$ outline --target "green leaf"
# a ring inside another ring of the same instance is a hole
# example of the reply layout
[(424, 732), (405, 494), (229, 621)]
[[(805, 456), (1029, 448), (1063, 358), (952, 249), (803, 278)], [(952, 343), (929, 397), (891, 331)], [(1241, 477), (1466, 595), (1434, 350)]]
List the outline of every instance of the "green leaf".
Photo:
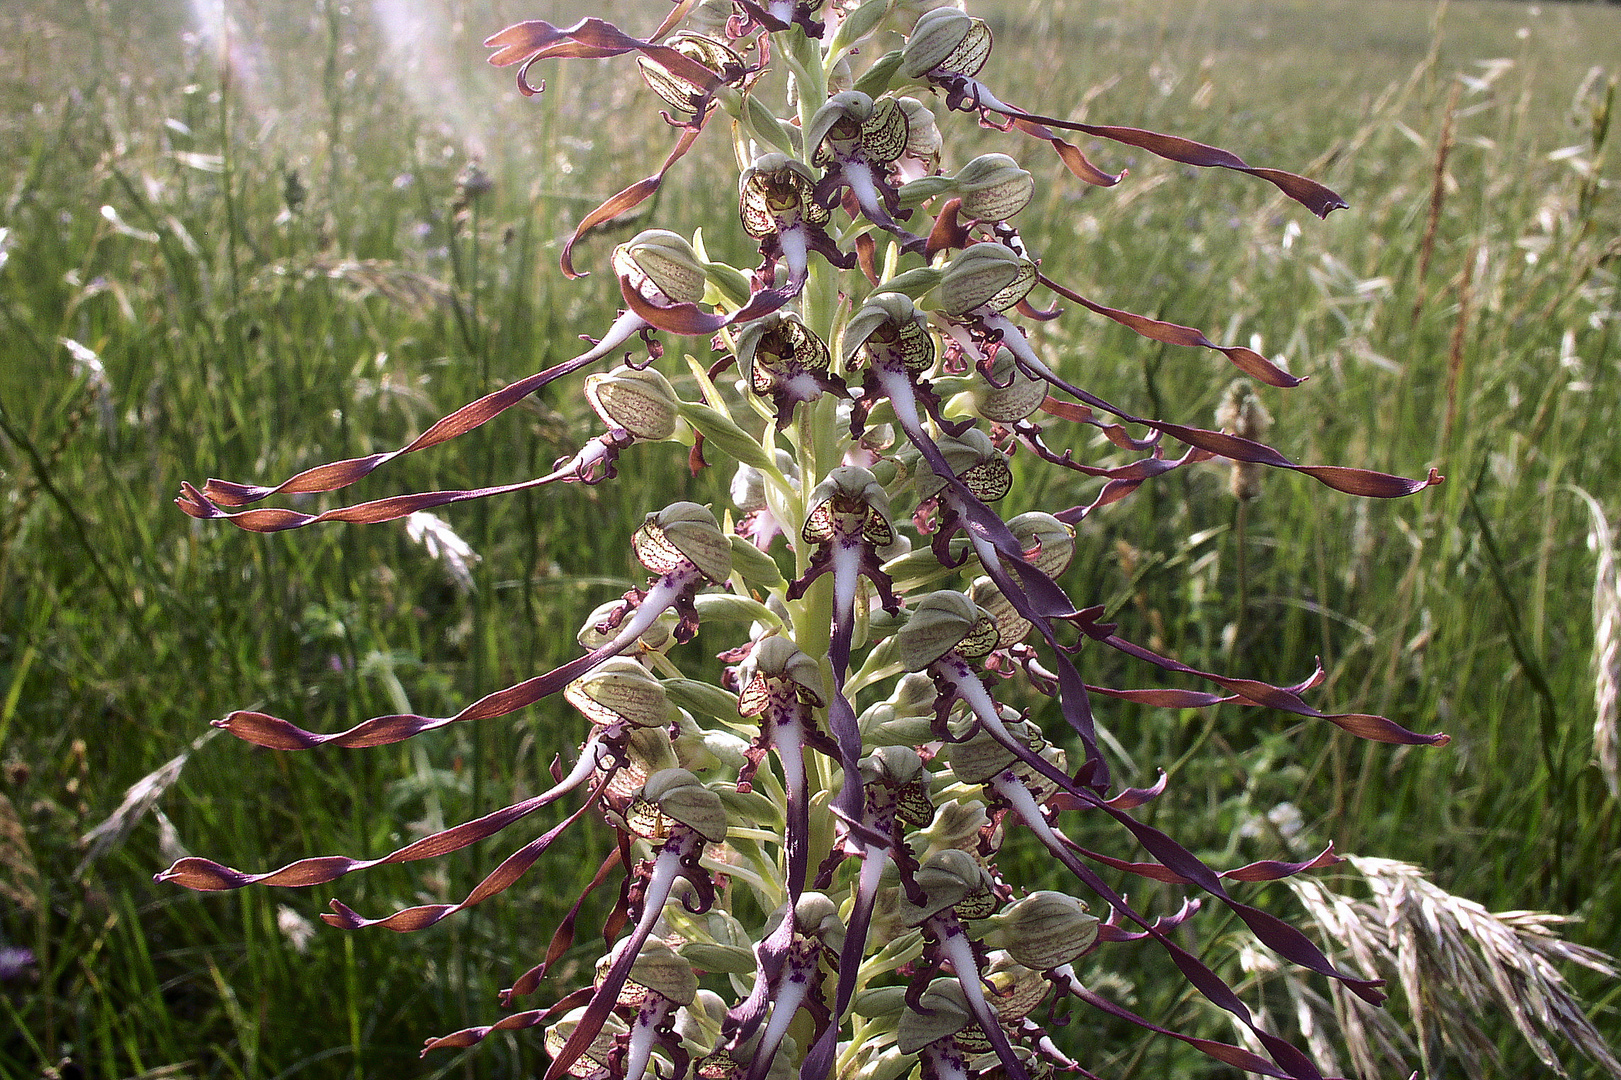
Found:
[(745, 125), (756, 139), (770, 144), (779, 150), (791, 156), (797, 156), (799, 149), (798, 131), (784, 124), (757, 96), (751, 94), (745, 98), (742, 118)]
[(900, 67), (903, 55), (901, 50), (894, 50), (883, 55), (858, 79), (853, 88), (875, 99), (879, 97), (889, 89)]
[(737, 697), (728, 691), (704, 682), (680, 678), (661, 680), (668, 699), (674, 704), (694, 714), (707, 716), (714, 719), (735, 722), (739, 719)]
[(678, 949), (680, 956), (701, 971), (745, 975), (754, 974), (756, 967), (755, 958), (749, 950), (734, 946), (689, 941)]
[(731, 540), (733, 552), (733, 567), (750, 586), (763, 589), (777, 589), (786, 587), (786, 582), (776, 561), (768, 554), (741, 536), (732, 535)]
[(717, 410), (699, 403), (683, 402), (680, 408), (681, 415), (711, 443), (735, 460), (776, 474), (778, 470), (772, 458), (760, 444), (733, 420)]

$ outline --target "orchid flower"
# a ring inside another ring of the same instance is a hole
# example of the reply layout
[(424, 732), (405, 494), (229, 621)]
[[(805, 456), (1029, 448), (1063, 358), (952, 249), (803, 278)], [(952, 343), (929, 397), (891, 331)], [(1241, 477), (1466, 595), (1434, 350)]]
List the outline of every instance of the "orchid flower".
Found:
[[(633, 59), (678, 139), (660, 169), (599, 203), (562, 247), (565, 275), (586, 232), (646, 204), (720, 111), (731, 119), (741, 231), (758, 244), (760, 263), (742, 269), (711, 260), (699, 235), (647, 228), (607, 256), (625, 308), (586, 351), (453, 411), (403, 448), (310, 468), (278, 484), (185, 484), (181, 510), (263, 533), (322, 523), (368, 523), (555, 483), (609, 484), (647, 454), (685, 451), (693, 472), (730, 460), (732, 510), (681, 499), (646, 515), (628, 543), (649, 578), (594, 610), (577, 636), (582, 651), (553, 670), (486, 694), (450, 717), (387, 715), (329, 734), (246, 709), (215, 722), (243, 740), (278, 751), (384, 746), (463, 722), (489, 722), (560, 694), (584, 722), (559, 738), (553, 788), (373, 859), (320, 855), (257, 874), (194, 856), (158, 876), (194, 890), (323, 885), (356, 871), (456, 852), (566, 799), (573, 807), (460, 900), (365, 918), (336, 900), (325, 920), (344, 929), (418, 930), (495, 897), (525, 874), (572, 823), (592, 814), (615, 839), (537, 962), (502, 994), (505, 1016), (429, 1040), (427, 1049), (471, 1046), (495, 1033), (543, 1028), (549, 1080), (825, 1080), (974, 1079), (1091, 1073), (1031, 1013), (1061, 994), (1260, 1076), (1320, 1080), (1304, 1052), (1270, 1032), (1193, 941), (1204, 904), (1222, 905), (1276, 955), (1377, 1004), (1378, 985), (1342, 974), (1298, 930), (1228, 889), (1333, 865), (1332, 847), (1305, 861), (1264, 860), (1218, 872), (1137, 813), (1170, 783), (1119, 787), (1094, 714), (1123, 701), (1156, 708), (1263, 707), (1328, 722), (1358, 737), (1402, 746), (1446, 743), (1382, 717), (1321, 711), (1306, 699), (1326, 678), (1318, 668), (1289, 686), (1199, 669), (1130, 640), (1069, 572), (1079, 522), (1176, 470), (1232, 462), (1252, 491), (1266, 467), (1300, 472), (1339, 492), (1378, 499), (1411, 496), (1436, 483), (1343, 466), (1299, 464), (1262, 442), (1265, 424), (1222, 421), (1221, 432), (1135, 414), (1079, 386), (1036, 325), (1062, 316), (1031, 301), (1037, 287), (1155, 342), (1217, 351), (1248, 380), (1252, 416), (1304, 381), (1251, 349), (1216, 343), (1194, 328), (1105, 306), (1047, 277), (1014, 223), (1041, 183), (1018, 159), (995, 151), (953, 166), (942, 124), (955, 112), (1048, 142), (1072, 174), (1101, 187), (1120, 183), (1057, 133), (1074, 131), (1262, 179), (1321, 216), (1345, 203), (1323, 184), (1172, 135), (1059, 120), (1009, 104), (980, 79), (993, 55), (989, 26), (958, 8), (791, 0), (679, 0), (650, 31), (629, 32), (603, 20), (517, 23), (489, 38), (495, 65), (517, 65), (520, 91), (540, 95), (527, 73), (540, 61)], [(574, 377), (594, 427), (547, 474), (499, 486), (399, 495), (311, 512), (255, 505), (274, 496), (342, 491), (398, 457), (452, 442), (550, 384)], [(1089, 986), (1112, 950), (1145, 941), (1161, 948), (1193, 989), (1252, 1033), (1257, 1051), (1215, 1041), (1130, 1011)], [(554, 986), (590, 893), (616, 882), (620, 899), (589, 985)], [(1019, 507), (1010, 453), (1098, 485), (1078, 506)], [(1102, 686), (1081, 674), (1102, 648), (1206, 686)], [(1199, 891), (1176, 910), (1150, 919), (1100, 875), (1104, 869)], [(1043, 429), (1055, 424), (1087, 424), (1125, 459), (1052, 448)], [(1037, 883), (1004, 876), (1000, 855), (1014, 843), (1037, 844), (1053, 874)], [(1073, 824), (1079, 818), (1122, 829), (1147, 855), (1109, 852)], [(660, 334), (712, 342), (720, 360), (671, 362)], [(767, 101), (770, 68), (786, 68), (786, 100)], [(516, 998), (547, 992), (549, 1004), (514, 1011)]]
[(816, 182), (809, 168), (785, 154), (776, 151), (759, 156), (741, 176), (739, 186), (739, 213), (745, 232), (760, 243), (766, 262), (760, 273), (769, 282), (771, 266), (781, 257), (787, 269), (786, 293), (793, 295), (801, 292), (809, 274), (808, 252), (815, 250), (843, 270), (854, 266), (854, 258), (841, 250), (826, 230), (832, 215), (815, 197)]
[(828, 170), (816, 188), (815, 197), (824, 205), (831, 205), (839, 189), (847, 187), (862, 213), (876, 225), (910, 242), (917, 239), (898, 225), (892, 216), (899, 212), (898, 193), (886, 179), (887, 169), (907, 152), (908, 142), (908, 113), (894, 97), (877, 101), (854, 89), (836, 94), (814, 115), (806, 135), (806, 142), (818, 147), (812, 160)]

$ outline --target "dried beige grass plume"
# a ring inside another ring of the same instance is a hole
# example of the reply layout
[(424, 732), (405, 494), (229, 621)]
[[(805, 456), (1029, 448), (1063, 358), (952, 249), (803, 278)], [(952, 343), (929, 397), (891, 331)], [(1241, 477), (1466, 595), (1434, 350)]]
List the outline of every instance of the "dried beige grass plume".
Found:
[(481, 561), (481, 556), (442, 519), (427, 511), (417, 511), (408, 516), (406, 526), (408, 537), (425, 548), (430, 557), (441, 563), (461, 592), (466, 593), (474, 590), (472, 571), (473, 565)]
[(1571, 489), (1587, 503), (1592, 523), (1588, 541), (1596, 556), (1594, 595), (1594, 685), (1595, 703), (1594, 752), (1611, 798), (1621, 798), (1621, 767), (1618, 763), (1618, 715), (1621, 711), (1621, 590), (1618, 586), (1617, 562), (1613, 534), (1603, 507), (1587, 492), (1579, 488)]
[(1507, 1018), (1541, 1061), (1560, 1078), (1568, 1075), (1556, 1052), (1556, 1043), (1569, 1043), (1610, 1076), (1621, 1078), (1621, 1062), (1572, 994), (1558, 966), (1575, 963), (1614, 978), (1621, 973), (1616, 961), (1602, 952), (1562, 940), (1557, 930), (1574, 918), (1535, 911), (1490, 912), (1476, 902), (1446, 892), (1428, 879), (1420, 866), (1392, 860), (1352, 857), (1348, 861), (1372, 893), (1368, 899), (1351, 898), (1309, 878), (1290, 878), (1287, 883), (1300, 899), (1323, 942), (1334, 947), (1339, 962), (1363, 976), (1386, 978), (1406, 998), (1411, 1034), (1391, 1013), (1369, 1006), (1333, 985), (1326, 1000), (1310, 983), (1265, 954), (1251, 951), (1241, 958), (1251, 977), (1263, 982), (1282, 981), (1293, 1009), (1292, 1019), (1320, 1068), (1332, 1074), (1342, 1071), (1333, 1046), (1321, 1032), (1339, 1027), (1355, 1075), (1365, 1079), (1409, 1074), (1414, 1056), (1422, 1060), (1429, 1075), (1438, 1075), (1449, 1056), (1469, 1077), (1485, 1080), (1503, 1075), (1495, 1044), (1493, 1018)]

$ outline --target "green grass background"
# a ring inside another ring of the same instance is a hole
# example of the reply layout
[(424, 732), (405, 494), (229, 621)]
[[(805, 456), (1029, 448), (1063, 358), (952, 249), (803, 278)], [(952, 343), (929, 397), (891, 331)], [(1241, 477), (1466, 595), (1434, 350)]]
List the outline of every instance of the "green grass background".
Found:
[[(239, 3), (218, 35), (181, 7), (17, 0), (0, 11), (0, 752), (0, 941), (37, 954), (37, 978), (0, 987), (0, 1076), (30, 1077), (68, 1057), (91, 1077), (518, 1076), (540, 1066), (538, 1037), (497, 1038), (475, 1053), (415, 1059), (423, 1037), (496, 1018), (495, 992), (532, 963), (608, 839), (588, 826), (502, 898), (416, 936), (322, 930), (298, 948), (283, 927), (339, 896), (363, 913), (459, 898), (506, 853), (498, 842), (434, 863), (368, 872), (326, 889), (199, 896), (150, 883), (181, 846), (253, 870), (314, 854), (372, 855), (543, 788), (551, 759), (583, 736), (562, 703), (382, 750), (288, 755), (197, 737), (231, 708), (259, 707), (323, 731), (405, 707), (436, 716), (566, 658), (583, 614), (636, 582), (625, 539), (642, 514), (676, 496), (721, 499), (725, 477), (689, 479), (677, 448), (635, 447), (618, 482), (462, 507), (445, 516), (482, 556), (470, 596), (397, 527), (328, 528), (266, 538), (188, 519), (169, 504), (182, 480), (280, 478), (311, 464), (397, 446), (458, 404), (573, 354), (614, 312), (605, 274), (566, 283), (554, 263), (572, 222), (604, 195), (653, 170), (672, 140), (628, 62), (551, 64), (538, 101), (483, 64), (482, 37), (519, 18), (571, 19), (583, 7), (429, 4), (414, 44), (374, 14), (409, 5)], [(1116, 189), (1084, 190), (1040, 145), (954, 123), (946, 132), (953, 165), (988, 146), (1017, 154), (1043, 185), (1021, 225), (1049, 274), (1101, 302), (1204, 328), (1213, 337), (1285, 356), (1307, 385), (1266, 395), (1277, 447), (1295, 460), (1448, 475), (1446, 485), (1398, 503), (1366, 504), (1281, 472), (1239, 525), (1219, 466), (1184, 470), (1088, 520), (1068, 583), (1077, 598), (1110, 604), (1129, 635), (1198, 666), (1293, 682), (1323, 658), (1325, 711), (1372, 711), (1455, 739), (1440, 751), (1363, 746), (1323, 726), (1258, 711), (1111, 708), (1102, 719), (1129, 756), (1127, 781), (1174, 773), (1148, 817), (1218, 864), (1279, 855), (1276, 841), (1240, 837), (1241, 823), (1285, 800), (1304, 810), (1307, 842), (1424, 863), (1444, 887), (1498, 909), (1541, 907), (1582, 916), (1572, 939), (1621, 953), (1617, 809), (1592, 762), (1595, 555), (1583, 492), (1620, 511), (1617, 155), (1609, 122), (1621, 18), (1614, 7), (1491, 3), (1078, 0), (999, 9), (989, 83), (1029, 108), (1184, 134), (1330, 182), (1353, 206), (1321, 223), (1250, 177), (1180, 168), (1108, 143), (1086, 145), (1100, 165), (1131, 172)], [(1132, 411), (1208, 426), (1232, 373), (1218, 357), (1158, 346), (1075, 311), (1039, 336), (1075, 378)], [(573, 384), (452, 445), (397, 462), (361, 489), (368, 496), (536, 476), (590, 432)], [(658, 199), (656, 220), (747, 259), (731, 207), (731, 152), (716, 129)], [(1107, 1077), (1223, 1075), (1203, 1059), (1078, 1013), (1088, 1067)], [(1207, 1024), (1166, 964), (1120, 949), (1120, 980), (1138, 1011), (1184, 1025)], [(93, 860), (81, 841), (144, 775), (189, 752), (179, 779)], [(1087, 485), (1024, 468), (1012, 500), (1055, 510), (1090, 498)], [(1616, 986), (1574, 971), (1601, 1030), (1621, 1037)], [(1154, 673), (1093, 655), (1089, 681), (1144, 686)], [(476, 157), (495, 186), (458, 213), (455, 177)], [(1423, 254), (1449, 100), (1453, 133), (1427, 267)], [(1197, 928), (1213, 962), (1231, 964), (1231, 927), (1207, 918)], [(654, 19), (640, 4), (594, 9), (644, 32)], [(589, 241), (579, 264), (599, 269), (611, 236)], [(106, 385), (87, 379), (75, 347), (99, 357)], [(1505, 1039), (1509, 1076), (1538, 1067)], [(1293, 918), (1286, 892), (1249, 890)]]

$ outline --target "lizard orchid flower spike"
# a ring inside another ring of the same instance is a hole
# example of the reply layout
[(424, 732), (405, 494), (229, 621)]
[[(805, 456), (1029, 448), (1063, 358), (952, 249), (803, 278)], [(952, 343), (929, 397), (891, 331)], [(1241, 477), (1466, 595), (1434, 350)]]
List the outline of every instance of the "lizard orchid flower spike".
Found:
[[(1283, 686), (1194, 667), (1131, 641), (1071, 569), (1079, 522), (1172, 472), (1221, 460), (1245, 471), (1286, 468), (1356, 497), (1402, 498), (1439, 482), (1334, 465), (1300, 465), (1262, 442), (1258, 423), (1213, 431), (1119, 408), (1090, 391), (1035, 324), (1064, 315), (1032, 304), (1037, 287), (1158, 343), (1218, 351), (1253, 384), (1254, 413), (1304, 380), (1251, 349), (1216, 344), (1196, 329), (1102, 305), (1046, 277), (1013, 222), (1045, 181), (1007, 153), (952, 158), (950, 119), (1041, 139), (1086, 183), (1119, 184), (1060, 134), (1076, 132), (1263, 179), (1321, 216), (1344, 203), (1323, 184), (1172, 135), (1059, 120), (1014, 106), (990, 90), (991, 29), (957, 7), (815, 0), (681, 0), (644, 33), (589, 17), (569, 27), (524, 21), (490, 37), (493, 64), (517, 66), (521, 92), (539, 95), (527, 73), (540, 61), (633, 59), (677, 140), (659, 169), (601, 201), (562, 245), (565, 275), (587, 231), (646, 207), (713, 118), (725, 112), (738, 171), (738, 227), (759, 246), (757, 266), (714, 262), (699, 235), (645, 228), (608, 256), (625, 308), (585, 351), (456, 409), (403, 448), (318, 465), (274, 486), (212, 481), (181, 491), (184, 512), (265, 533), (323, 523), (365, 523), (556, 483), (610, 484), (653, 453), (686, 454), (694, 488), (641, 519), (628, 544), (649, 577), (591, 613), (572, 659), (442, 717), (386, 715), (328, 735), (245, 709), (215, 723), (270, 750), (379, 747), (464, 722), (490, 721), (560, 695), (585, 721), (557, 738), (553, 788), (369, 860), (327, 854), (253, 874), (204, 858), (184, 858), (159, 877), (195, 890), (324, 885), (357, 870), (453, 853), (553, 806), (571, 806), (461, 899), (366, 919), (336, 900), (325, 920), (344, 929), (418, 930), (503, 893), (580, 817), (599, 817), (615, 839), (535, 963), (501, 995), (504, 1016), (429, 1040), (428, 1049), (472, 1046), (496, 1032), (543, 1031), (550, 1080), (902, 1080), (1027, 1080), (1061, 1070), (1090, 1077), (1071, 1036), (1031, 1019), (1042, 1001), (1072, 998), (1235, 1068), (1285, 1080), (1321, 1080), (1310, 1057), (1269, 1030), (1227, 981), (1237, 964), (1196, 941), (1201, 903), (1222, 905), (1279, 958), (1377, 1003), (1377, 985), (1342, 974), (1300, 933), (1237, 888), (1334, 864), (1332, 848), (1299, 863), (1264, 859), (1218, 873), (1170, 835), (1171, 813), (1149, 826), (1137, 813), (1168, 786), (1118, 787), (1093, 709), (1262, 707), (1328, 722), (1357, 737), (1399, 745), (1444, 744), (1380, 716), (1323, 712), (1306, 701), (1325, 671)], [(258, 507), (267, 498), (340, 492), (400, 456), (446, 444), (565, 378), (589, 432), (545, 475), (494, 487), (400, 495), (332, 508)], [(1132, 1012), (1093, 989), (1118, 949), (1141, 941), (1163, 949), (1188, 985), (1254, 1035), (1248, 1050)], [(561, 987), (589, 895), (617, 886), (594, 981)], [(1136, 910), (1104, 875), (1128, 874), (1200, 894), (1157, 918)], [(1105, 686), (1082, 678), (1104, 648), (1177, 685)], [(1090, 489), (1078, 505), (1000, 507), (1042, 487), (1024, 478), (1046, 468)], [(1106, 440), (1105, 455), (1051, 447), (1041, 425), (1087, 424)], [(713, 343), (720, 360), (672, 362), (662, 335)], [(1045, 855), (1043, 880), (1015, 880), (1007, 853), (1028, 845)], [(734, 509), (715, 510), (705, 454), (726, 463)], [(515, 999), (544, 992), (546, 1003), (518, 1011)], [(1118, 828), (1131, 850), (1100, 850)]]

